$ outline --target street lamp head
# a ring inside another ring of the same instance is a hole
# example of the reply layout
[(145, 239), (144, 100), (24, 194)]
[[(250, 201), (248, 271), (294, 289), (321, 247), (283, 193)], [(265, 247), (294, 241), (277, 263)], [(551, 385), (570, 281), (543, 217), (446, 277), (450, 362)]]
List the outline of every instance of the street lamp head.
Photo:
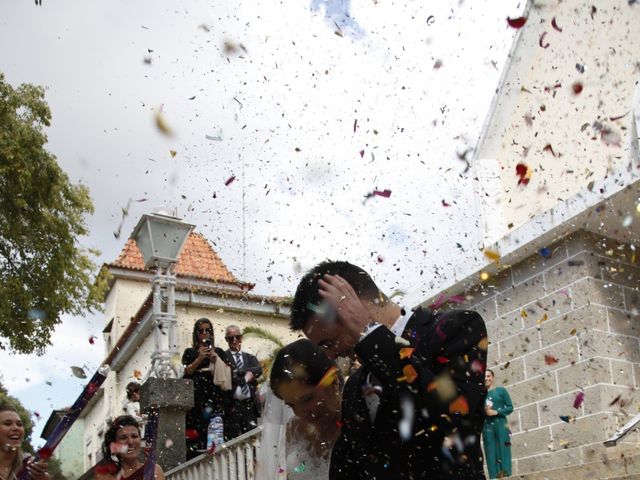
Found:
[(142, 254), (146, 268), (159, 267), (165, 269), (176, 263), (188, 236), (194, 227), (173, 216), (160, 213), (143, 214), (130, 237), (135, 240)]

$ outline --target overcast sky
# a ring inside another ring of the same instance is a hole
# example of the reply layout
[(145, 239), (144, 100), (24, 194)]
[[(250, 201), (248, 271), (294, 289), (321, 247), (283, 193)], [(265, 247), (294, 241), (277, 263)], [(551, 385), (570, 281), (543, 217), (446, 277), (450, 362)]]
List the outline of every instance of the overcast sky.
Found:
[[(13, 86), (23, 82), (45, 85), (53, 117), (48, 146), (72, 180), (88, 185), (97, 211), (87, 220), (91, 233), (83, 245), (102, 250), (98, 263), (114, 260), (141, 214), (161, 205), (169, 206), (211, 240), (222, 259), (239, 278), (256, 284), (255, 293), (290, 296), (302, 272), (325, 258), (347, 259), (368, 269), (385, 291), (429, 292), (452, 283), (453, 265), (476, 255), (479, 240), (474, 179), (456, 153), (475, 145), (515, 33), (504, 19), (523, 13), (524, 1), (473, 1), (403, 2), (384, 0), (239, 1), (227, 2), (144, 0), (42, 1), (42, 7), (28, 1), (0, 0), (0, 69)], [(72, 403), (84, 383), (71, 376), (69, 365), (95, 367), (104, 356), (102, 343), (88, 344), (90, 334), (100, 337), (104, 319), (100, 316), (66, 319), (56, 332), (54, 344), (44, 357), (22, 356), (3, 372), (3, 382), (31, 408), (46, 418), (52, 410)], [(153, 117), (159, 109), (174, 135), (166, 136), (157, 129)], [(133, 200), (119, 239), (114, 237), (129, 199)], [(364, 198), (374, 189), (391, 191), (391, 197)], [(7, 366), (8, 354), (0, 352), (0, 362)]]

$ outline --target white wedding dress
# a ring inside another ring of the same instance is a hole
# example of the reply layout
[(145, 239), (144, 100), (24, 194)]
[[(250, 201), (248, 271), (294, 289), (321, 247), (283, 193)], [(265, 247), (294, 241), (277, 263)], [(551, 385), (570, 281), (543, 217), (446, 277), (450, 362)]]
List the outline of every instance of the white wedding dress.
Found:
[(328, 480), (329, 470), (329, 458), (319, 457), (314, 453), (308, 440), (301, 434), (294, 432), (299, 429), (291, 428), (294, 415), (291, 409), (287, 406), (269, 390), (266, 394), (260, 447), (258, 452), (256, 470), (256, 480)]

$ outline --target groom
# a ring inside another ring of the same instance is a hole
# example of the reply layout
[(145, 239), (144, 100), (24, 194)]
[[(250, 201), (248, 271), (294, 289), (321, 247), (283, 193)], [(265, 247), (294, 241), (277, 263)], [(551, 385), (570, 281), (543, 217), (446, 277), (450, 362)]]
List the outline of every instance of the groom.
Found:
[(290, 324), (293, 331), (302, 330), (311, 341), (326, 348), (329, 357), (358, 355), (363, 366), (349, 378), (344, 390), (342, 404), (342, 433), (332, 451), (329, 479), (463, 479), (467, 480), (484, 479), (480, 435), (483, 423), (486, 389), (483, 382), (487, 349), (486, 328), (480, 315), (471, 311), (453, 311), (436, 313), (420, 308), (411, 315), (383, 294), (365, 271), (349, 263), (328, 261), (320, 264), (307, 273), (299, 283), (292, 305)]

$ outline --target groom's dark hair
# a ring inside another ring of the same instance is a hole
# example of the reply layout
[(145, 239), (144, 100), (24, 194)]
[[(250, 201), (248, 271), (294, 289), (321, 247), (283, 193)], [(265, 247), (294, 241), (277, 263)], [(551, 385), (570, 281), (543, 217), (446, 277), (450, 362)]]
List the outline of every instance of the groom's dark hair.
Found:
[(322, 262), (306, 273), (299, 283), (292, 304), (289, 324), (292, 331), (298, 331), (304, 328), (313, 312), (313, 306), (319, 305), (322, 300), (318, 292), (318, 281), (324, 274), (338, 275), (348, 282), (355, 291), (359, 298), (365, 300), (386, 299), (368, 273), (361, 268), (345, 261), (329, 261)]

